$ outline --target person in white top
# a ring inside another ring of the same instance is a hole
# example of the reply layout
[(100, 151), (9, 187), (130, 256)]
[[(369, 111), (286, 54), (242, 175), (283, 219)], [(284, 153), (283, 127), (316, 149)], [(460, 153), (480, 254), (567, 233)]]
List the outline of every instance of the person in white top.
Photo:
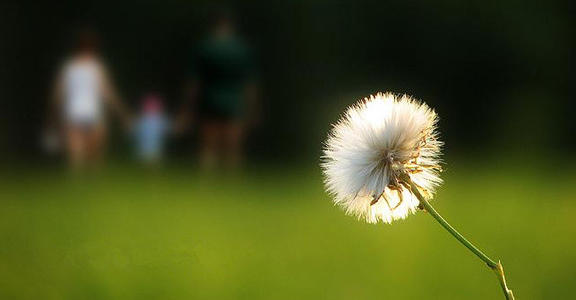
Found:
[(55, 84), (53, 99), (54, 103), (54, 112), (60, 120), (66, 142), (66, 152), (70, 165), (75, 168), (80, 168), (90, 164), (95, 164), (101, 161), (106, 143), (106, 108), (110, 107), (119, 115), (125, 124), (129, 124), (130, 117), (121, 102), (99, 57), (96, 35), (92, 32), (83, 32), (79, 36), (75, 50), (62, 67)]

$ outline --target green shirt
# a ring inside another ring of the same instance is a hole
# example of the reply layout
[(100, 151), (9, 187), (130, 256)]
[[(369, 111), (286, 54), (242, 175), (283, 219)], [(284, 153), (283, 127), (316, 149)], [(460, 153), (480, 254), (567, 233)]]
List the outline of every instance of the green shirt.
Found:
[(244, 107), (244, 94), (246, 86), (253, 78), (253, 61), (248, 47), (243, 41), (236, 37), (219, 38), (211, 37), (200, 44), (197, 51), (192, 70), (192, 76), (199, 81), (200, 87), (200, 100), (199, 107), (201, 113), (210, 115), (226, 117), (238, 117), (243, 113)]

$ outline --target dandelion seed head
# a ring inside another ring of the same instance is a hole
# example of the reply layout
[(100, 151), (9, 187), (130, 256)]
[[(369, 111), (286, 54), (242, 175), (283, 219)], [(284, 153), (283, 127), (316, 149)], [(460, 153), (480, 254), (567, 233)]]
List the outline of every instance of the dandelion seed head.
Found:
[(406, 95), (397, 95), (390, 93), (379, 93), (362, 100), (347, 109), (344, 115), (333, 127), (325, 144), (322, 166), (327, 191), (332, 194), (335, 203), (345, 209), (348, 214), (354, 215), (371, 223), (383, 222), (390, 223), (394, 220), (405, 218), (419, 207), (419, 202), (415, 195), (410, 191), (406, 176), (416, 185), (423, 196), (431, 199), (437, 186), (441, 184), (440, 171), (440, 159), (442, 142), (438, 140), (436, 128), (438, 117), (430, 107)]

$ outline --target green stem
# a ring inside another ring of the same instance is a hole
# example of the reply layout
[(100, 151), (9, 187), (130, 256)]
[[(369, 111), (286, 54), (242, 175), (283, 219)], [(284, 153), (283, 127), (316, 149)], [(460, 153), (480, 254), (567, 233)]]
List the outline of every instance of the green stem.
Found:
[(406, 180), (409, 184), (412, 192), (419, 200), (422, 207), (452, 235), (484, 262), (494, 271), (498, 279), (503, 292), (507, 300), (515, 300), (512, 291), (507, 286), (504, 271), (501, 263), (494, 261), (469, 241), (445, 220), (434, 208), (421, 194), (417, 186), (412, 182), (407, 175), (405, 181)]

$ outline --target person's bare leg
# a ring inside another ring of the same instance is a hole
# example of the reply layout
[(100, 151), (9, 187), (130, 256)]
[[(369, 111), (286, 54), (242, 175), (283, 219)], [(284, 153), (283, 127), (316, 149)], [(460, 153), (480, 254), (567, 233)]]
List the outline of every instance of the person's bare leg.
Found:
[(224, 150), (226, 166), (230, 168), (238, 168), (242, 166), (243, 160), (244, 129), (244, 127), (241, 122), (235, 121), (224, 124)]
[(88, 134), (88, 162), (91, 166), (95, 168), (99, 168), (102, 164), (105, 153), (106, 145), (106, 137), (107, 137), (105, 128), (101, 123), (90, 130)]
[(81, 129), (70, 126), (67, 130), (67, 139), (66, 143), (67, 149), (67, 155), (69, 168), (74, 171), (76, 171), (84, 167), (86, 153), (85, 140)]
[(216, 166), (219, 154), (219, 141), (221, 138), (221, 129), (218, 123), (211, 121), (204, 121), (201, 127), (201, 134), (200, 157), (200, 163), (202, 168), (207, 169), (214, 169)]

